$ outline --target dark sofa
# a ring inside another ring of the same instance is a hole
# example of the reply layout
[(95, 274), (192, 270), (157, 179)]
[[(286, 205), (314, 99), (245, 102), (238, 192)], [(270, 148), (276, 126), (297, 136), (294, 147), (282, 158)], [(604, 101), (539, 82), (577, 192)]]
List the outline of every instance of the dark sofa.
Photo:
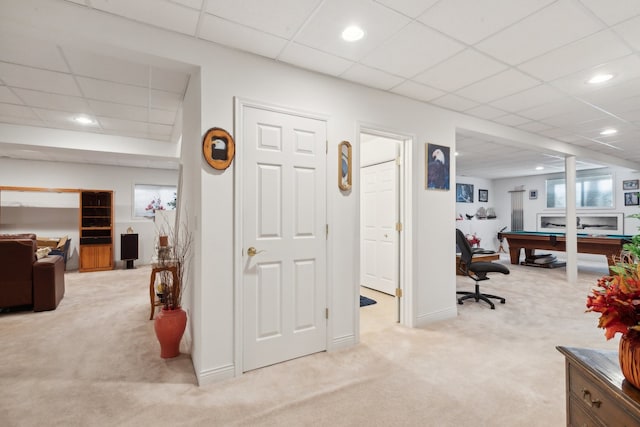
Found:
[(65, 291), (64, 280), (64, 261), (62, 256), (55, 255), (42, 258), (38, 260), (36, 254), (37, 247), (36, 236), (32, 234), (17, 234), (13, 235), (0, 235), (0, 308), (6, 308), (24, 306), (32, 306), (34, 311), (55, 310), (63, 297)]

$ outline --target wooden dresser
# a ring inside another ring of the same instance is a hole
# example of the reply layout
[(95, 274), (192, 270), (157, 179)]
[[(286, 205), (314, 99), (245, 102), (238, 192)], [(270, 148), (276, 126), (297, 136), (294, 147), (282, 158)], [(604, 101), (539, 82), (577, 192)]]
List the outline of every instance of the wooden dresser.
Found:
[(567, 426), (595, 426), (626, 427), (640, 426), (640, 391), (627, 382), (624, 378), (620, 369), (617, 351), (565, 347), (559, 346), (558, 351), (565, 355), (566, 365), (566, 372)]

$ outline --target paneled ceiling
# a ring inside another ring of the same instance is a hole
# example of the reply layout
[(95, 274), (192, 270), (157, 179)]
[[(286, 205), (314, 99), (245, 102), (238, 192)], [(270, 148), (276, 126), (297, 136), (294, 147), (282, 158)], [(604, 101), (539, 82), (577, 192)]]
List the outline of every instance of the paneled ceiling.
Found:
[[(640, 164), (640, 0), (290, 0), (66, 0), (68, 6), (87, 8), (206, 41), (213, 42), (407, 97)], [(142, 60), (124, 59), (81, 48), (6, 36), (0, 37), (0, 122), (70, 129), (144, 138), (160, 141), (176, 141), (179, 135), (176, 120), (190, 75), (182, 71), (160, 67)], [(507, 160), (492, 164), (491, 171), (501, 176), (500, 165), (509, 165), (510, 173), (527, 174), (521, 160), (553, 169), (563, 162), (554, 155), (535, 154), (535, 161), (516, 147), (505, 148), (502, 141), (465, 131), (459, 135), (460, 173), (483, 177), (480, 165), (488, 165), (500, 155)], [(360, 41), (348, 43), (339, 37), (343, 29), (356, 23), (366, 33)], [(611, 74), (614, 78), (598, 85), (587, 82), (594, 74)], [(83, 127), (72, 120), (81, 113), (94, 121), (92, 125)], [(616, 134), (600, 135), (605, 129), (616, 128)], [(475, 159), (467, 165), (461, 160), (466, 157)], [(1, 8), (11, 7), (11, 1), (4, 1)]]

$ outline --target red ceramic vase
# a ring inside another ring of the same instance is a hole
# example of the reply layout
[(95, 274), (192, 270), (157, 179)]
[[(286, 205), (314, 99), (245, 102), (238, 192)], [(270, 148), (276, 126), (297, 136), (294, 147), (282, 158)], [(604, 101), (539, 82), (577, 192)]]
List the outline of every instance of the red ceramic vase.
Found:
[(626, 380), (631, 384), (637, 388), (640, 388), (640, 334), (635, 333), (623, 334), (619, 343), (619, 358), (621, 370)]
[(176, 357), (180, 354), (179, 347), (186, 325), (187, 319), (186, 312), (180, 308), (169, 310), (163, 308), (155, 317), (154, 326), (157, 338), (160, 344), (162, 358), (171, 358)]

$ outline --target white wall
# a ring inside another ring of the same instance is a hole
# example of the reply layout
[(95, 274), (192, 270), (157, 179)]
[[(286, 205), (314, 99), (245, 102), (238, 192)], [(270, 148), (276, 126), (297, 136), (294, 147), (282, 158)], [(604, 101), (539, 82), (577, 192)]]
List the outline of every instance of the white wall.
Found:
[[(155, 225), (152, 220), (133, 218), (132, 211), (133, 190), (134, 184), (150, 184), (177, 185), (177, 171), (172, 170), (137, 168), (71, 163), (57, 163), (0, 158), (0, 181), (3, 186), (108, 190), (114, 191), (115, 218), (114, 239), (114, 255), (117, 267), (122, 268), (125, 262), (120, 260), (120, 234), (125, 233), (128, 227), (132, 227), (134, 231), (139, 234), (139, 260), (134, 263), (140, 265), (149, 263), (154, 253)], [(68, 235), (72, 238), (67, 269), (78, 269), (78, 244), (79, 196), (75, 195), (76, 199), (75, 207), (65, 206), (71, 204), (66, 196), (63, 207), (34, 207), (34, 193), (22, 193), (24, 207), (19, 208), (3, 205), (0, 220), (0, 233), (33, 232), (40, 236), (53, 237)], [(15, 192), (10, 200), (6, 200), (6, 204), (16, 204)], [(85, 140), (89, 145), (92, 134), (85, 134)], [(57, 132), (52, 129), (51, 133)]]
[[(474, 234), (480, 238), (480, 246), (485, 249), (497, 251), (499, 246), (497, 238), (497, 233), (501, 228), (510, 223), (510, 217), (505, 217), (498, 214), (496, 207), (503, 196), (495, 193), (492, 180), (487, 179), (463, 176), (457, 176), (455, 182), (458, 183), (470, 184), (474, 186), (473, 203), (456, 203), (456, 227), (460, 229), (464, 234)], [(480, 207), (487, 209), (492, 207), (496, 212), (496, 219), (478, 219), (475, 215)], [(478, 195), (479, 189), (488, 190), (488, 202), (480, 202)], [(466, 215), (474, 215), (473, 219), (468, 219)], [(451, 189), (454, 190), (455, 186)]]

